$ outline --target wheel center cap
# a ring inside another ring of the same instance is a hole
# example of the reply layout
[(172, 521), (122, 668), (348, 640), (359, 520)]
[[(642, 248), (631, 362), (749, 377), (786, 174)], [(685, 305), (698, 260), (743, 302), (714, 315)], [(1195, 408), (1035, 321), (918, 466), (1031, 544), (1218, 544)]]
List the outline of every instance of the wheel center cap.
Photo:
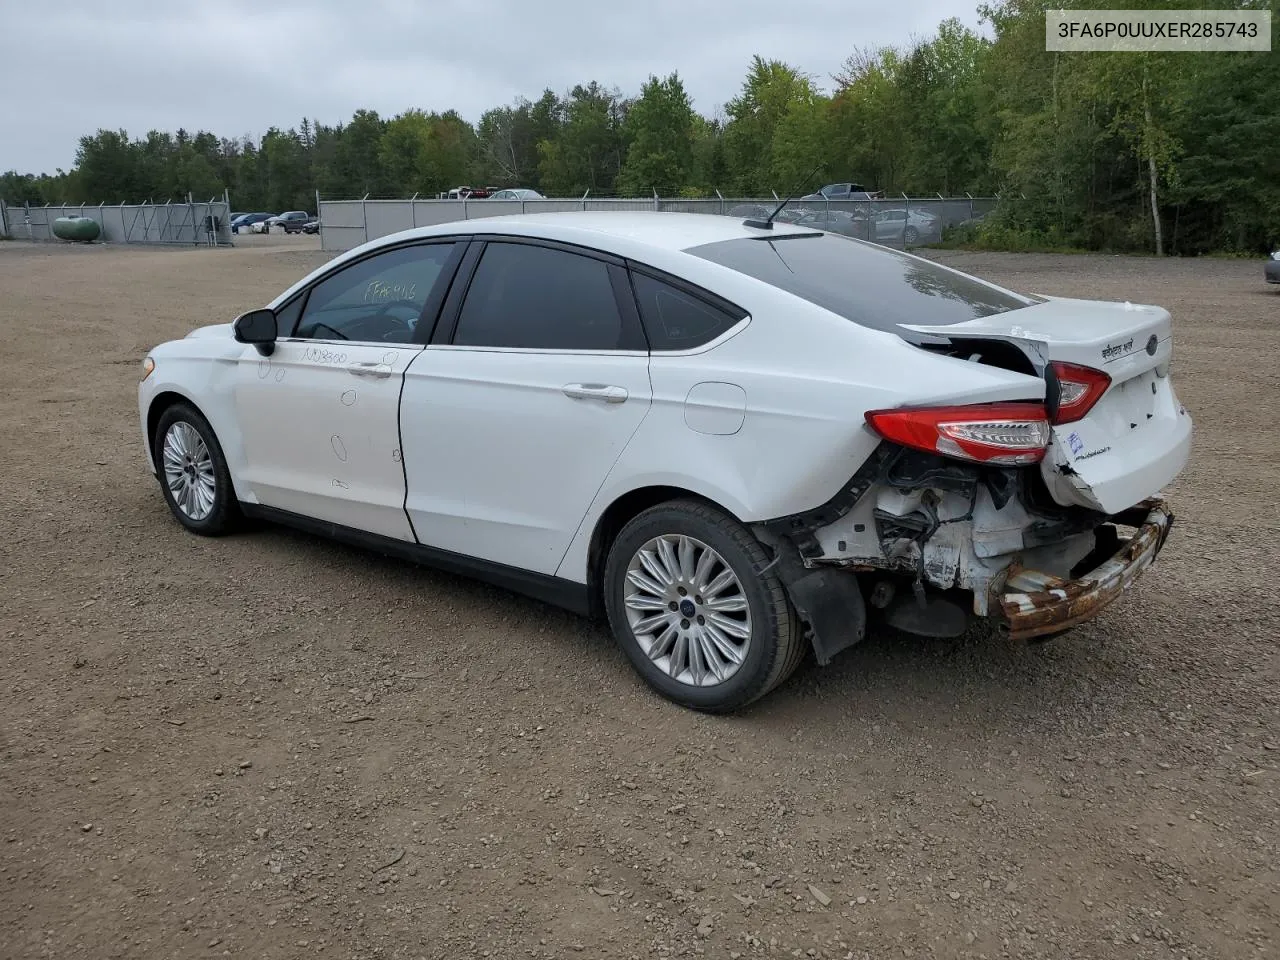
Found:
[(686, 598), (680, 602), (680, 611), (682, 616), (686, 618), (694, 617), (696, 610), (694, 603), (690, 599)]

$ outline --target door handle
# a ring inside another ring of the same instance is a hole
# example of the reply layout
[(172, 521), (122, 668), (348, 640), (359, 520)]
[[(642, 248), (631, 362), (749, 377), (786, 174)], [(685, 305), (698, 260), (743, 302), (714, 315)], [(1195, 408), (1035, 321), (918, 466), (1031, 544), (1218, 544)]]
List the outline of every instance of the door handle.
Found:
[(346, 365), (347, 371), (353, 375), (363, 377), (386, 378), (390, 377), (392, 372), (391, 367), (385, 363), (369, 362), (357, 362)]
[(561, 390), (566, 396), (575, 399), (587, 399), (598, 400), (610, 403), (622, 403), (629, 397), (628, 391), (623, 387), (614, 385), (573, 383), (565, 385)]

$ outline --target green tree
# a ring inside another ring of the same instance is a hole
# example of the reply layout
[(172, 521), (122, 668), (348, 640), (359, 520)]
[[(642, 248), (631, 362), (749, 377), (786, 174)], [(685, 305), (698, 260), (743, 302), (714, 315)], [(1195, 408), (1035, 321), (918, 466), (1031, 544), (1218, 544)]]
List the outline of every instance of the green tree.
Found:
[(553, 192), (573, 196), (589, 191), (597, 195), (613, 193), (625, 151), (623, 128), (627, 106), (616, 90), (608, 89), (593, 81), (588, 84), (575, 86), (563, 106), (563, 121), (554, 140), (549, 138), (539, 141), (539, 168), (543, 185)]
[(691, 102), (677, 73), (660, 80), (654, 75), (643, 85), (640, 97), (631, 104), (626, 117), (624, 135), (630, 143), (618, 185), (624, 195), (641, 196), (657, 191), (659, 195), (670, 196), (678, 194), (689, 182), (693, 167), (693, 148), (696, 120)]
[(81, 137), (76, 156), (76, 168), (79, 174), (81, 186), (88, 196), (109, 203), (136, 202), (146, 199), (148, 190), (140, 168), (138, 148), (130, 141), (127, 132), (123, 130), (114, 131), (101, 129), (95, 135)]
[(358, 110), (344, 129), (338, 141), (335, 159), (336, 178), (341, 185), (337, 193), (350, 197), (360, 197), (366, 194), (385, 197), (394, 191), (382, 166), (380, 144), (386, 125), (375, 110)]
[(294, 130), (283, 131), (272, 129), (264, 137), (258, 154), (259, 168), (263, 173), (264, 203), (269, 210), (278, 212), (290, 209), (308, 209), (315, 204), (303, 145)]
[(493, 108), (482, 115), (476, 131), (483, 179), (508, 186), (536, 187), (538, 180), (538, 143), (540, 139), (555, 139), (556, 133), (555, 124), (546, 122), (553, 111), (544, 109), (542, 131), (535, 115), (536, 104), (522, 98), (512, 105)]
[(893, 48), (857, 51), (846, 60), (841, 73), (836, 76), (837, 90), (828, 107), (828, 174), (837, 181), (857, 181), (870, 188), (895, 193), (903, 188), (903, 174), (912, 145), (908, 137), (907, 116), (899, 83), (902, 56)]
[(416, 193), (433, 194), (465, 183), (469, 172), (475, 167), (474, 157), (478, 148), (475, 130), (455, 112), (451, 110), (442, 115), (425, 113), (420, 110), (409, 110), (388, 122), (379, 150), (383, 169), (393, 191), (406, 196)]
[[(774, 178), (774, 140), (778, 128), (793, 110), (800, 111), (802, 117), (815, 100), (816, 94), (811, 80), (783, 62), (774, 60), (768, 61), (757, 55), (753, 59), (741, 93), (726, 104), (728, 119), (724, 133), (725, 155), (733, 189), (742, 193), (768, 195)], [(783, 165), (791, 164), (791, 158), (786, 158)]]

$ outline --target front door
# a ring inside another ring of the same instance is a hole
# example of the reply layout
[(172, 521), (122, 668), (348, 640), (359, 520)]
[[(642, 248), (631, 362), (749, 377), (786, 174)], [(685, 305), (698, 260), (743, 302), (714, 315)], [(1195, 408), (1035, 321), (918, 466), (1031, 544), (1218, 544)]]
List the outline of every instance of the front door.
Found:
[(434, 310), (433, 288), (452, 265), (453, 244), (438, 243), (391, 249), (359, 261), (323, 279), (278, 313), (285, 326), (272, 354), (265, 357), (247, 345), (237, 368), (236, 406), (247, 460), (245, 478), (260, 504), (399, 540), (415, 539), (404, 509), (405, 482), (400, 449), (399, 404), (405, 371), (423, 349), (414, 341), (421, 316)]
[(625, 279), (615, 288), (617, 267), (595, 258), (547, 246), (503, 241), (486, 245), (460, 310), (451, 343), (429, 345), (407, 371), (402, 406), (403, 443), (408, 487), (406, 506), (422, 544), (545, 574), (554, 574), (598, 489), (649, 410), (651, 399), (647, 352), (634, 308), (619, 309)]

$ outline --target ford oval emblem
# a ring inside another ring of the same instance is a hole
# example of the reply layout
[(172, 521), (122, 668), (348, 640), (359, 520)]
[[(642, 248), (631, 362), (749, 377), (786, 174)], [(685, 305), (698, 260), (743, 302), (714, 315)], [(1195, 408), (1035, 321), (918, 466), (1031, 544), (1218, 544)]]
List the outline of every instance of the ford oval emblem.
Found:
[(1148, 354), (1154, 356), (1158, 347), (1158, 338), (1153, 333), (1147, 341), (1145, 349)]

